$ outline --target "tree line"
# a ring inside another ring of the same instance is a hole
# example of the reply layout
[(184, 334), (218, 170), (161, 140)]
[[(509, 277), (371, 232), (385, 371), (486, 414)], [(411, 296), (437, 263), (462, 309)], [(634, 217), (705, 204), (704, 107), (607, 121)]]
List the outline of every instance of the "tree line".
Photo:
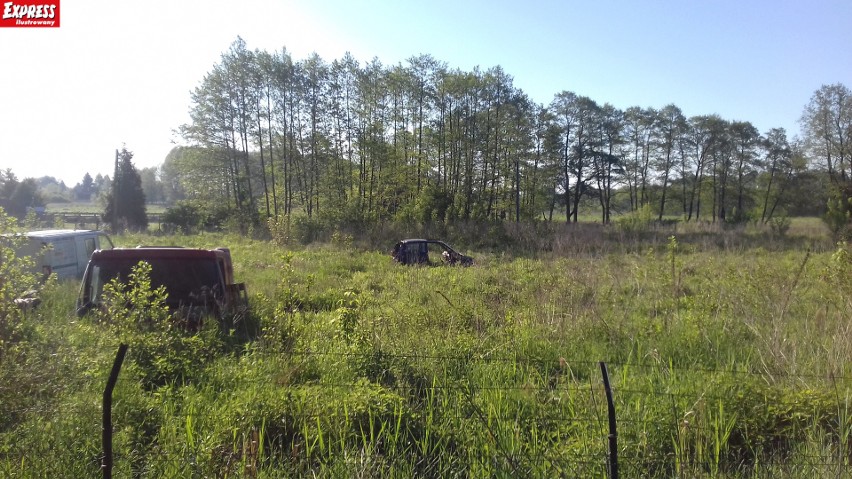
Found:
[[(26, 213), (26, 208), (43, 207), (50, 203), (92, 203), (105, 202), (105, 197), (113, 187), (111, 175), (98, 174), (93, 178), (89, 172), (84, 173), (82, 179), (72, 187), (67, 186), (65, 182), (51, 176), (45, 176), (20, 180), (11, 169), (0, 170), (0, 204), (5, 205), (6, 214), (16, 217)], [(166, 197), (161, 177), (161, 167), (147, 167), (136, 170), (140, 177), (146, 199), (149, 203), (164, 204), (173, 202), (174, 198)]]
[(677, 106), (620, 109), (568, 91), (558, 92), (548, 106), (534, 103), (501, 67), (466, 72), (454, 69), (426, 54), (409, 58), (405, 64), (385, 66), (376, 59), (362, 65), (348, 54), (329, 63), (315, 54), (298, 62), (286, 51), (250, 51), (239, 37), (191, 94), (190, 122), (181, 128), (182, 136), (194, 146), (175, 149), (164, 162), (164, 176), (186, 196), (250, 215), (273, 216), (299, 211), (307, 215), (353, 219), (473, 220), (498, 219), (517, 221), (540, 218), (578, 221), (585, 207), (608, 223), (614, 214), (649, 206), (660, 220), (673, 213), (687, 220), (740, 221), (750, 218), (766, 221), (788, 208), (821, 208), (803, 199), (828, 197), (830, 185), (848, 181), (849, 160), (850, 94), (845, 85), (827, 85), (818, 90), (802, 115), (804, 139), (790, 140), (782, 127), (760, 133), (750, 122), (726, 120), (714, 114), (686, 117)]
[[(132, 162), (133, 153), (123, 146), (120, 151), (116, 149), (114, 178), (100, 175), (93, 179), (87, 171), (81, 181), (71, 188), (53, 178), (48, 176), (37, 179), (29, 178), (19, 181), (11, 170), (0, 171), (0, 209), (11, 217), (22, 221), (32, 214), (32, 222), (39, 221), (47, 201), (63, 203), (75, 200), (83, 202), (98, 201), (104, 208), (102, 217), (114, 232), (130, 229), (136, 231), (148, 228), (146, 186), (143, 177)], [(153, 187), (154, 193), (162, 191), (162, 187)]]

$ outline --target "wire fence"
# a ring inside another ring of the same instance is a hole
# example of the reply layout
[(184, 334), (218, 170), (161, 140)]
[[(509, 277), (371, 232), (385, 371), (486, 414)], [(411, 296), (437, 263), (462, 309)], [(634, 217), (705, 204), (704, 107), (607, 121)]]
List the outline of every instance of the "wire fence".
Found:
[[(103, 454), (84, 461), (86, 471), (105, 471), (107, 467), (137, 475), (256, 477), (261, 470), (290, 474), (350, 475), (420, 477), (852, 477), (852, 378), (842, 376), (800, 375), (690, 367), (678, 368), (664, 363), (626, 364), (512, 356), (444, 356), (293, 351), (286, 353), (295, 370), (316, 363), (348, 365), (363, 374), (305, 375), (274, 386), (279, 401), (239, 412), (241, 419), (230, 426), (231, 440), (222, 440), (220, 418), (229, 416), (221, 411), (181, 411), (186, 430), (152, 442), (146, 449), (125, 441), (112, 447), (112, 430), (127, 426), (117, 422), (104, 428)], [(3, 453), (7, 460), (25, 451), (8, 450)], [(104, 415), (111, 407), (104, 392)], [(50, 464), (41, 464), (39, 471), (49, 473)], [(198, 440), (218, 436), (219, 442)]]

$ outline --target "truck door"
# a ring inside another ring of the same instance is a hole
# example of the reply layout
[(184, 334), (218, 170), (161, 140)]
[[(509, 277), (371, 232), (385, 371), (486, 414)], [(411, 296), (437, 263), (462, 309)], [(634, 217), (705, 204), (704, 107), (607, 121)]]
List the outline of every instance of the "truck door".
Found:
[(70, 238), (63, 238), (49, 242), (51, 247), (45, 254), (45, 262), (50, 268), (51, 272), (56, 273), (58, 279), (62, 279), (74, 277), (78, 275), (78, 269), (77, 265), (78, 261), (76, 247), (74, 239)]
[(89, 236), (81, 236), (77, 237), (76, 245), (77, 247), (77, 276), (82, 277), (91, 255), (98, 247), (97, 236), (93, 235)]

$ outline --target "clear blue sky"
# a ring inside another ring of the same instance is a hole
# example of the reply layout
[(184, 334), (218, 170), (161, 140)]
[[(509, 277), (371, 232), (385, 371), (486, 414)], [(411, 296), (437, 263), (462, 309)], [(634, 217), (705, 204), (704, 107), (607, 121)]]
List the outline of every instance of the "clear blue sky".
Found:
[(751, 121), (762, 133), (773, 127), (785, 127), (790, 137), (798, 134), (798, 119), (814, 91), (824, 84), (841, 83), (852, 88), (852, 2), (845, 0), (750, 0), (592, 1), (334, 0), (163, 1), (125, 2), (92, 0), (62, 3), (60, 29), (0, 29), (0, 92), (0, 169), (11, 168), (19, 178), (53, 176), (72, 187), (85, 174), (112, 174), (114, 151), (125, 143), (138, 167), (159, 166), (178, 139), (171, 131), (188, 121), (189, 94), (239, 34), (251, 49), (275, 50), (285, 46), (297, 61), (315, 52), (329, 62), (349, 51), (362, 62), (377, 57), (384, 65), (399, 63), (414, 55), (429, 54), (451, 67), (466, 70), (500, 65), (535, 102), (546, 104), (563, 89), (621, 108), (679, 106), (687, 116), (716, 113), (728, 120)]

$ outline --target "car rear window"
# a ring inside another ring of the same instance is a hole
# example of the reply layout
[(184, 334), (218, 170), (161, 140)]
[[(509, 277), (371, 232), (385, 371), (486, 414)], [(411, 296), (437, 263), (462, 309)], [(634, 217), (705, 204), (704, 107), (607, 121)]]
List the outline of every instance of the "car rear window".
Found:
[[(150, 259), (144, 260), (151, 265), (151, 281), (153, 289), (164, 285), (168, 295), (167, 304), (177, 304), (189, 302), (191, 297), (207, 289), (215, 294), (221, 294), (220, 288), (221, 280), (220, 271), (214, 259), (203, 258), (183, 259)], [(103, 285), (115, 278), (126, 285), (132, 268), (140, 261), (127, 259), (112, 259), (98, 261), (93, 267), (92, 287), (95, 297), (99, 298), (103, 289)]]

